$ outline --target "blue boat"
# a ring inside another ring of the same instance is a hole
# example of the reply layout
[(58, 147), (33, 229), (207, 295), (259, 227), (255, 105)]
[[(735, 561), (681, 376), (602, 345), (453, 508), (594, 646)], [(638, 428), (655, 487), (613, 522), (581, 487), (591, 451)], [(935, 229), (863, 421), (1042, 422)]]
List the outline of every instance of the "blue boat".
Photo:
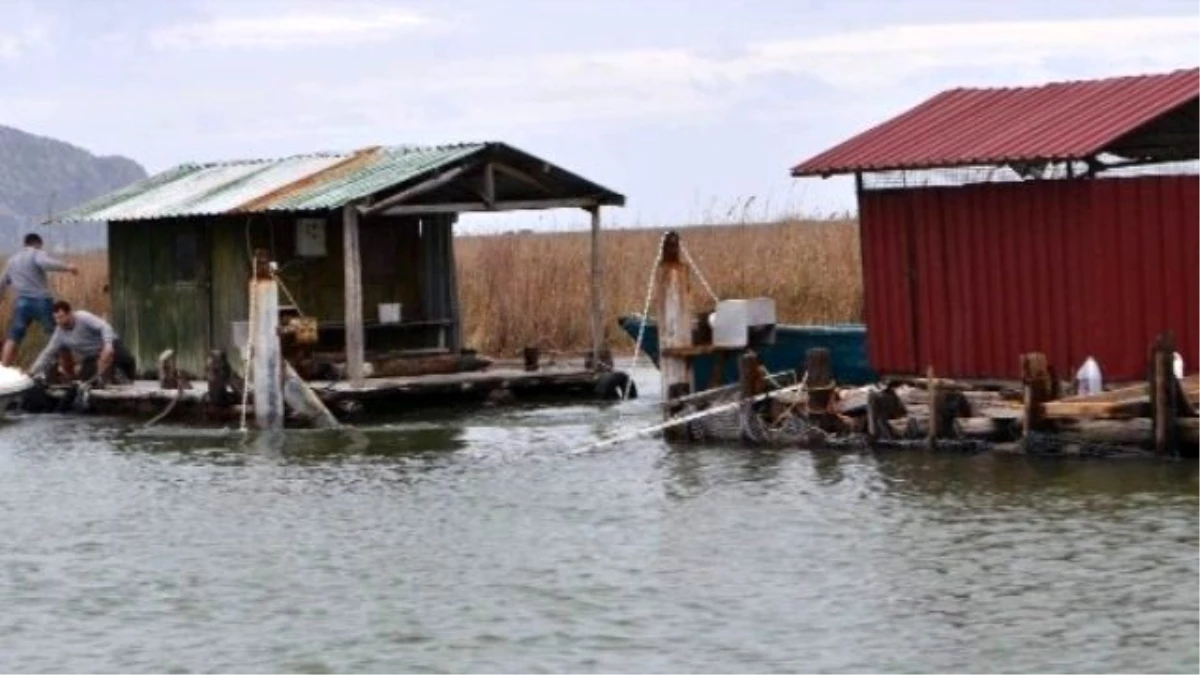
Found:
[[(775, 342), (754, 349), (770, 373), (791, 370), (802, 370), (807, 349), (822, 347), (830, 351), (835, 380), (841, 385), (860, 385), (877, 382), (877, 375), (870, 366), (867, 353), (867, 334), (865, 324), (813, 325), (796, 325), (780, 324), (776, 326)], [(693, 390), (699, 391), (713, 387), (712, 376), (717, 357), (710, 354), (696, 357), (693, 362), (694, 379)], [(659, 344), (656, 323), (650, 319), (646, 324), (641, 349), (658, 367), (659, 363)], [(627, 315), (618, 319), (619, 325), (635, 341), (642, 324), (641, 315)], [(738, 369), (737, 358), (726, 359), (724, 371), (716, 386), (738, 382)]]

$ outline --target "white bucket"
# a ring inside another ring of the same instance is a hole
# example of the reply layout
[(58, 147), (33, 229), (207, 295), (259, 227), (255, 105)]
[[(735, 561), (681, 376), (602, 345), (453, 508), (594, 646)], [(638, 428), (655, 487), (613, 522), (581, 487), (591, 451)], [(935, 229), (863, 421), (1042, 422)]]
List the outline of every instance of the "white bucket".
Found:
[(401, 315), (402, 303), (381, 303), (378, 305), (379, 319), (380, 324), (393, 324), (400, 323), (401, 319)]

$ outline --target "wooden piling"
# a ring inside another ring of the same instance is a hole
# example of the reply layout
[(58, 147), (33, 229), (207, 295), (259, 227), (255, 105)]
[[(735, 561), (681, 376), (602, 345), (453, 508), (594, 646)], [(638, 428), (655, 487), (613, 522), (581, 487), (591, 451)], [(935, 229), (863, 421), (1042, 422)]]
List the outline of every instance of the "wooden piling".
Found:
[(601, 226), (600, 209), (598, 205), (590, 208), (591, 222), (590, 279), (590, 303), (592, 343), (592, 359), (593, 367), (599, 369), (601, 361), (601, 350), (605, 343), (604, 334), (602, 284), (602, 265), (600, 232)]
[(1029, 353), (1021, 356), (1021, 368), (1024, 392), (1022, 434), (1026, 437), (1032, 432), (1045, 430), (1050, 423), (1045, 420), (1043, 413), (1043, 404), (1052, 399), (1054, 388), (1052, 375), (1046, 356), (1041, 353)]
[[(656, 275), (656, 293), (659, 322), (660, 361), (659, 366), (663, 396), (669, 400), (676, 399), (691, 393), (692, 373), (692, 364), (685, 351), (692, 346), (690, 295), (690, 276), (688, 266), (682, 261), (679, 234), (670, 231), (663, 239), (661, 257)], [(668, 417), (673, 411), (663, 411)]]
[(1176, 421), (1179, 387), (1173, 371), (1174, 341), (1170, 331), (1159, 335), (1151, 348), (1149, 368), (1149, 387), (1152, 415), (1154, 452), (1158, 455), (1178, 454), (1178, 433)]
[(343, 209), (344, 283), (345, 313), (344, 317), (347, 376), (354, 386), (361, 387), (364, 382), (364, 334), (362, 288), (362, 275), (359, 229), (359, 212), (356, 204), (348, 204)]
[(250, 283), (250, 306), (254, 309), (250, 321), (250, 338), (252, 345), (252, 369), (255, 421), (260, 430), (282, 430), (284, 422), (284, 409), (282, 380), (284, 364), (278, 331), (279, 325), (279, 312), (277, 283), (272, 273), (267, 250), (260, 249), (255, 252), (254, 275)]

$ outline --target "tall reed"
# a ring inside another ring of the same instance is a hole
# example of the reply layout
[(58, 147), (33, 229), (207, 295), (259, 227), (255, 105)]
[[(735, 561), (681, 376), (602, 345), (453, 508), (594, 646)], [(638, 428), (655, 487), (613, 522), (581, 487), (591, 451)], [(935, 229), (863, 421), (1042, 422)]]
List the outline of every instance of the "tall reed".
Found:
[[(532, 344), (551, 350), (582, 350), (590, 347), (590, 240), (587, 232), (528, 233), (468, 236), (455, 241), (466, 342), (484, 353), (509, 356)], [(684, 245), (719, 298), (770, 296), (776, 300), (780, 321), (791, 323), (830, 323), (862, 320), (862, 291), (857, 224), (849, 219), (811, 220), (788, 219), (764, 224), (706, 225), (679, 229)], [(618, 315), (641, 312), (663, 230), (619, 229), (602, 233), (605, 323), (609, 346), (618, 351), (631, 348), (633, 342), (619, 331), (615, 322)], [(693, 284), (693, 304), (698, 310), (714, 304), (697, 280)]]
[[(581, 351), (590, 348), (590, 235), (586, 231), (463, 236), (455, 240), (466, 345), (488, 354), (513, 357), (525, 346), (538, 346), (546, 350)], [(780, 321), (791, 323), (826, 323), (862, 320), (862, 297), (858, 228), (853, 220), (840, 218), (821, 220), (786, 219), (768, 223), (707, 225), (679, 228), (684, 245), (719, 298), (768, 296), (776, 300)], [(642, 312), (649, 277), (664, 229), (615, 229), (602, 232), (604, 322), (609, 346), (618, 352), (632, 349), (632, 341), (615, 326), (618, 315)], [(80, 268), (80, 275), (54, 274), (51, 282), (58, 296), (104, 317), (111, 314), (106, 255), (101, 252), (70, 257)], [(22, 346), (22, 362), (27, 362), (46, 340), (36, 327)], [(13, 299), (10, 291), (0, 299), (0, 329), (7, 333)], [(693, 305), (699, 310), (713, 305), (698, 280), (693, 283)]]

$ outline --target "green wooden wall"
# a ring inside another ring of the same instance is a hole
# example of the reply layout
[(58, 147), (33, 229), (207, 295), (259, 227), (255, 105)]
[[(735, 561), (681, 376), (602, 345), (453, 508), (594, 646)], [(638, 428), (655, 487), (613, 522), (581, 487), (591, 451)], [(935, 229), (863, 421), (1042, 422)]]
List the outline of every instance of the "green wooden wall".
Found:
[[(280, 266), (280, 277), (303, 312), (324, 321), (344, 321), (344, 282), (341, 214), (261, 214), (184, 219), (168, 219), (112, 223), (109, 227), (109, 248), (114, 326), (139, 361), (139, 371), (154, 372), (159, 354), (168, 347), (176, 351), (179, 366), (198, 375), (202, 374), (209, 349), (225, 349), (236, 369), (242, 362), (232, 339), (232, 322), (245, 320), (248, 313), (247, 299), (251, 249), (267, 248)], [(437, 280), (423, 275), (422, 243), (420, 223), (416, 218), (366, 218), (360, 226), (363, 270), (364, 319), (376, 320), (378, 303), (401, 302), (405, 319), (424, 318), (422, 283), (450, 284), (442, 276), (450, 261), (436, 260)], [(306, 258), (296, 255), (296, 221), (299, 217), (324, 219), (326, 255)], [(193, 239), (196, 244), (194, 270), (186, 264)], [(292, 304), (281, 291), (280, 304)]]

